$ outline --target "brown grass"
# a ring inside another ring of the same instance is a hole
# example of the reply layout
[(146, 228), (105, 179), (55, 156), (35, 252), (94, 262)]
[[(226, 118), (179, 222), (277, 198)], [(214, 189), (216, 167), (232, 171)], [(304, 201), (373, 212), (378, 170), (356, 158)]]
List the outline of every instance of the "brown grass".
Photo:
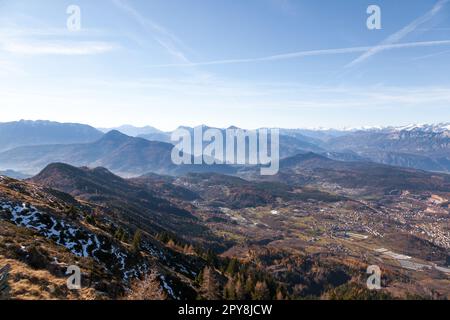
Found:
[(34, 270), (25, 264), (16, 260), (8, 259), (3, 256), (0, 256), (0, 266), (11, 265), (11, 270), (9, 276), (8, 284), (10, 288), (8, 295), (4, 298), (8, 299), (27, 300), (74, 300), (78, 299), (85, 300), (89, 300), (96, 299), (96, 291), (90, 288), (85, 288), (79, 291), (71, 291), (67, 289), (65, 278), (58, 278), (54, 276), (47, 271), (43, 270)]

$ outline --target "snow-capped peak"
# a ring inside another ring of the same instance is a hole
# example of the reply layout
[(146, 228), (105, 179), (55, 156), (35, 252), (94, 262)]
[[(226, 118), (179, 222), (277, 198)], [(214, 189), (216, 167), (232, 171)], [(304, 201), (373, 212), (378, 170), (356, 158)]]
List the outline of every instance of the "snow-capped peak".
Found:
[(412, 124), (405, 126), (398, 127), (392, 128), (396, 131), (415, 131), (413, 130), (428, 132), (437, 133), (441, 133), (446, 131), (450, 131), (450, 123), (441, 123), (437, 124)]

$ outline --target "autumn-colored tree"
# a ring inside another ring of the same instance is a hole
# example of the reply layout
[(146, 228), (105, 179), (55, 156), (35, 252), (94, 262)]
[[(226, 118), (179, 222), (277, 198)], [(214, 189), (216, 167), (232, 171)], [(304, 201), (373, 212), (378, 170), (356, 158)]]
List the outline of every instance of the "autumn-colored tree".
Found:
[(258, 281), (255, 287), (252, 297), (253, 300), (270, 300), (270, 292), (265, 281)]
[(245, 289), (244, 289), (246, 293), (250, 294), (252, 293), (255, 286), (255, 282), (252, 275), (249, 275), (245, 283)]
[(153, 273), (149, 275), (143, 280), (140, 280), (133, 282), (130, 292), (126, 298), (128, 300), (166, 300), (168, 295), (162, 290), (160, 282), (157, 273)]
[(285, 300), (285, 298), (282, 291), (279, 289), (278, 288), (276, 295), (276, 300), (281, 301)]
[(237, 299), (236, 294), (236, 290), (234, 280), (231, 278), (230, 278), (227, 283), (224, 289), (224, 298), (227, 300), (235, 300)]
[(167, 242), (167, 246), (171, 248), (175, 248), (176, 246), (176, 244), (174, 240), (172, 239), (171, 239)]
[(184, 250), (183, 250), (185, 254), (190, 255), (194, 255), (195, 253), (195, 248), (191, 245), (185, 245)]
[(202, 279), (201, 290), (200, 290), (203, 297), (207, 300), (218, 300), (220, 299), (220, 295), (219, 286), (215, 276), (215, 273), (213, 269), (209, 267), (205, 267), (202, 273)]
[(236, 300), (245, 300), (246, 296), (245, 289), (240, 278), (236, 281), (235, 288), (235, 292)]

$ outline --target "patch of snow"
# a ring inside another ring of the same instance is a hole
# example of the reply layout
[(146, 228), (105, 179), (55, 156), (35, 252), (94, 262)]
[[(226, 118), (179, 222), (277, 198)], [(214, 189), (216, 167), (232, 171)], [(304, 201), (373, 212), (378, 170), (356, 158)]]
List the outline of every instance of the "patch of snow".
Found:
[(163, 286), (164, 288), (171, 297), (176, 300), (180, 300), (179, 299), (175, 294), (173, 290), (168, 284), (166, 281), (166, 280), (165, 276), (161, 275), (160, 278), (163, 284)]
[[(91, 257), (97, 261), (100, 262), (95, 253), (101, 251), (107, 254), (111, 254), (122, 272), (126, 273), (126, 262), (128, 255), (116, 246), (104, 246), (97, 235), (86, 230), (71, 225), (62, 220), (57, 219), (51, 215), (43, 212), (38, 211), (35, 207), (24, 204), (15, 204), (11, 202), (2, 202), (0, 206), (3, 210), (8, 210), (11, 214), (9, 220), (19, 226), (36, 231), (43, 236), (54, 241), (57, 244), (63, 246), (76, 256), (81, 257)], [(138, 271), (132, 271), (127, 277), (132, 273), (137, 274)]]

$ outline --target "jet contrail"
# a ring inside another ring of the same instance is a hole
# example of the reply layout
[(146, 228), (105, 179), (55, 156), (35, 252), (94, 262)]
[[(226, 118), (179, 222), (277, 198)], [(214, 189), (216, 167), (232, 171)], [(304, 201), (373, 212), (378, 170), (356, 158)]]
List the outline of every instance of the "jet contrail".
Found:
[[(217, 60), (211, 61), (186, 63), (153, 65), (148, 67), (153, 68), (176, 67), (191, 67), (215, 65), (237, 64), (246, 63), (268, 62), (273, 61), (286, 60), (312, 56), (343, 54), (366, 52), (374, 47), (371, 46), (364, 46), (360, 47), (355, 47), (330, 49), (303, 51), (268, 56), (256, 58), (234, 59)], [(450, 45), (450, 40), (442, 40), (438, 41), (432, 41), (414, 42), (395, 44), (387, 44), (376, 46), (381, 50), (391, 50), (418, 47), (441, 46)]]

